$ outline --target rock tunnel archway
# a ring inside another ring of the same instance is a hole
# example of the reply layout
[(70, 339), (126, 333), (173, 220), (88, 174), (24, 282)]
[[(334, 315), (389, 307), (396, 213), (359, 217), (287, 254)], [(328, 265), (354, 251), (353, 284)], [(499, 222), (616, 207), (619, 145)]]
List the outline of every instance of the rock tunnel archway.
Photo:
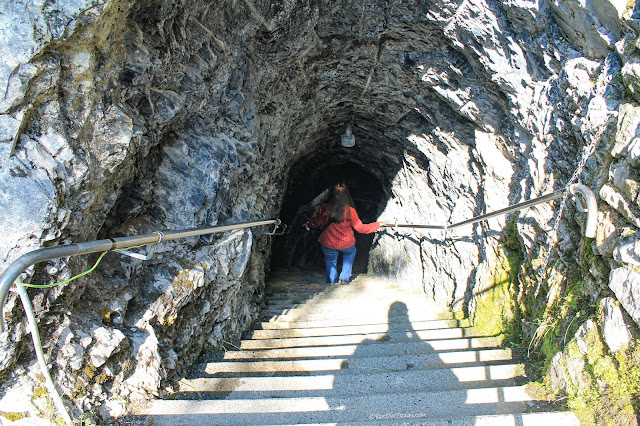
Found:
[[(293, 166), (280, 212), (281, 221), (289, 226), (288, 233), (274, 240), (272, 251), (272, 267), (295, 267), (322, 272), (324, 265), (317, 240), (320, 230), (305, 231), (301, 226), (313, 216), (318, 206), (316, 199), (320, 200), (326, 189), (338, 182), (346, 183), (353, 198), (357, 212), (364, 223), (376, 221), (386, 202), (384, 190), (379, 178), (363, 166), (349, 160), (351, 148), (337, 148), (325, 153), (313, 155)], [(356, 234), (356, 247), (357, 251), (353, 270), (354, 274), (367, 272), (370, 251), (374, 234)]]

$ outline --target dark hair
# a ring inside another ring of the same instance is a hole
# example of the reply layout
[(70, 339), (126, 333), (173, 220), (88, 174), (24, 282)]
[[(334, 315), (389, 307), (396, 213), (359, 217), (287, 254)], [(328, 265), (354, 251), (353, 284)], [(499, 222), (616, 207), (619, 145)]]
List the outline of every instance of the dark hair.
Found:
[(329, 218), (331, 222), (341, 222), (345, 220), (345, 216), (350, 219), (350, 207), (354, 207), (353, 201), (345, 183), (338, 183), (331, 188), (330, 196), (326, 204), (329, 214)]

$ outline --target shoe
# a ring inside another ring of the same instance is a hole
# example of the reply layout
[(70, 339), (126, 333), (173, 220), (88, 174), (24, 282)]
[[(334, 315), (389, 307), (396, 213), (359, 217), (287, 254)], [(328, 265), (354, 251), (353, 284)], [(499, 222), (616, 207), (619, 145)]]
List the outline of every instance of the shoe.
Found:
[(348, 281), (344, 280), (339, 280), (338, 284), (341, 285), (348, 285)]

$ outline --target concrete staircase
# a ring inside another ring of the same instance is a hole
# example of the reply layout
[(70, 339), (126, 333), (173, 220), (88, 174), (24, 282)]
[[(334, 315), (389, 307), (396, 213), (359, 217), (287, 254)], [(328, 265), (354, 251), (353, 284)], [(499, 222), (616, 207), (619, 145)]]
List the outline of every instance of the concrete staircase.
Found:
[(233, 424), (362, 424), (497, 425), (564, 425), (580, 424), (571, 413), (542, 411), (541, 404), (527, 395), (522, 365), (513, 361), (511, 351), (500, 347), (500, 337), (474, 336), (473, 329), (461, 327), (449, 312), (428, 302), (420, 295), (405, 292), (382, 280), (361, 276), (345, 286), (319, 284), (323, 276), (288, 272), (274, 272), (268, 287), (268, 297), (262, 320), (239, 346), (229, 349), (219, 362), (212, 362), (198, 366), (192, 378), (181, 379), (178, 391), (169, 399), (155, 401), (145, 414), (148, 423), (159, 425)]

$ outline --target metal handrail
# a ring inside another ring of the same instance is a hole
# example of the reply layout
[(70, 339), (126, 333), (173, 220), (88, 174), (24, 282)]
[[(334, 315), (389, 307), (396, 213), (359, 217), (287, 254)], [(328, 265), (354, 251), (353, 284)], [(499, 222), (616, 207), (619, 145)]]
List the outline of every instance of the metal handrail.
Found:
[[(7, 295), (11, 286), (27, 268), (39, 262), (67, 257), (116, 250), (136, 246), (156, 244), (166, 241), (192, 237), (234, 230), (267, 225), (276, 225), (273, 234), (281, 224), (280, 218), (262, 221), (247, 222), (228, 225), (172, 231), (160, 231), (141, 235), (120, 237), (40, 249), (29, 252), (21, 256), (8, 266), (0, 278), (0, 333), (5, 331), (3, 310)], [(34, 314), (32, 305), (25, 289), (19, 285), (18, 290), (28, 322), (37, 358), (49, 392), (58, 410), (67, 424), (72, 422), (52, 379), (45, 360)]]
[(579, 209), (587, 212), (587, 221), (585, 227), (585, 236), (592, 239), (595, 235), (595, 230), (597, 214), (597, 204), (595, 196), (589, 188), (581, 184), (572, 184), (567, 189), (556, 191), (552, 193), (516, 204), (496, 211), (481, 215), (459, 222), (452, 224), (439, 225), (421, 224), (394, 224), (388, 223), (381, 226), (396, 228), (410, 228), (434, 230), (441, 230), (445, 231), (487, 220), (492, 218), (558, 199), (564, 196), (566, 190), (570, 192), (574, 195), (579, 194), (584, 198), (586, 205), (579, 204)]
[[(253, 222), (247, 222), (228, 225), (172, 231), (158, 231), (146, 234), (105, 239), (34, 250), (23, 255), (14, 261), (5, 271), (0, 278), (0, 313), (3, 312), (5, 301), (10, 287), (22, 272), (36, 263), (60, 258), (114, 250), (135, 246), (156, 244), (161, 242), (234, 230), (273, 224), (280, 225), (280, 219), (269, 220)], [(0, 333), (4, 331), (4, 315), (0, 320)]]

